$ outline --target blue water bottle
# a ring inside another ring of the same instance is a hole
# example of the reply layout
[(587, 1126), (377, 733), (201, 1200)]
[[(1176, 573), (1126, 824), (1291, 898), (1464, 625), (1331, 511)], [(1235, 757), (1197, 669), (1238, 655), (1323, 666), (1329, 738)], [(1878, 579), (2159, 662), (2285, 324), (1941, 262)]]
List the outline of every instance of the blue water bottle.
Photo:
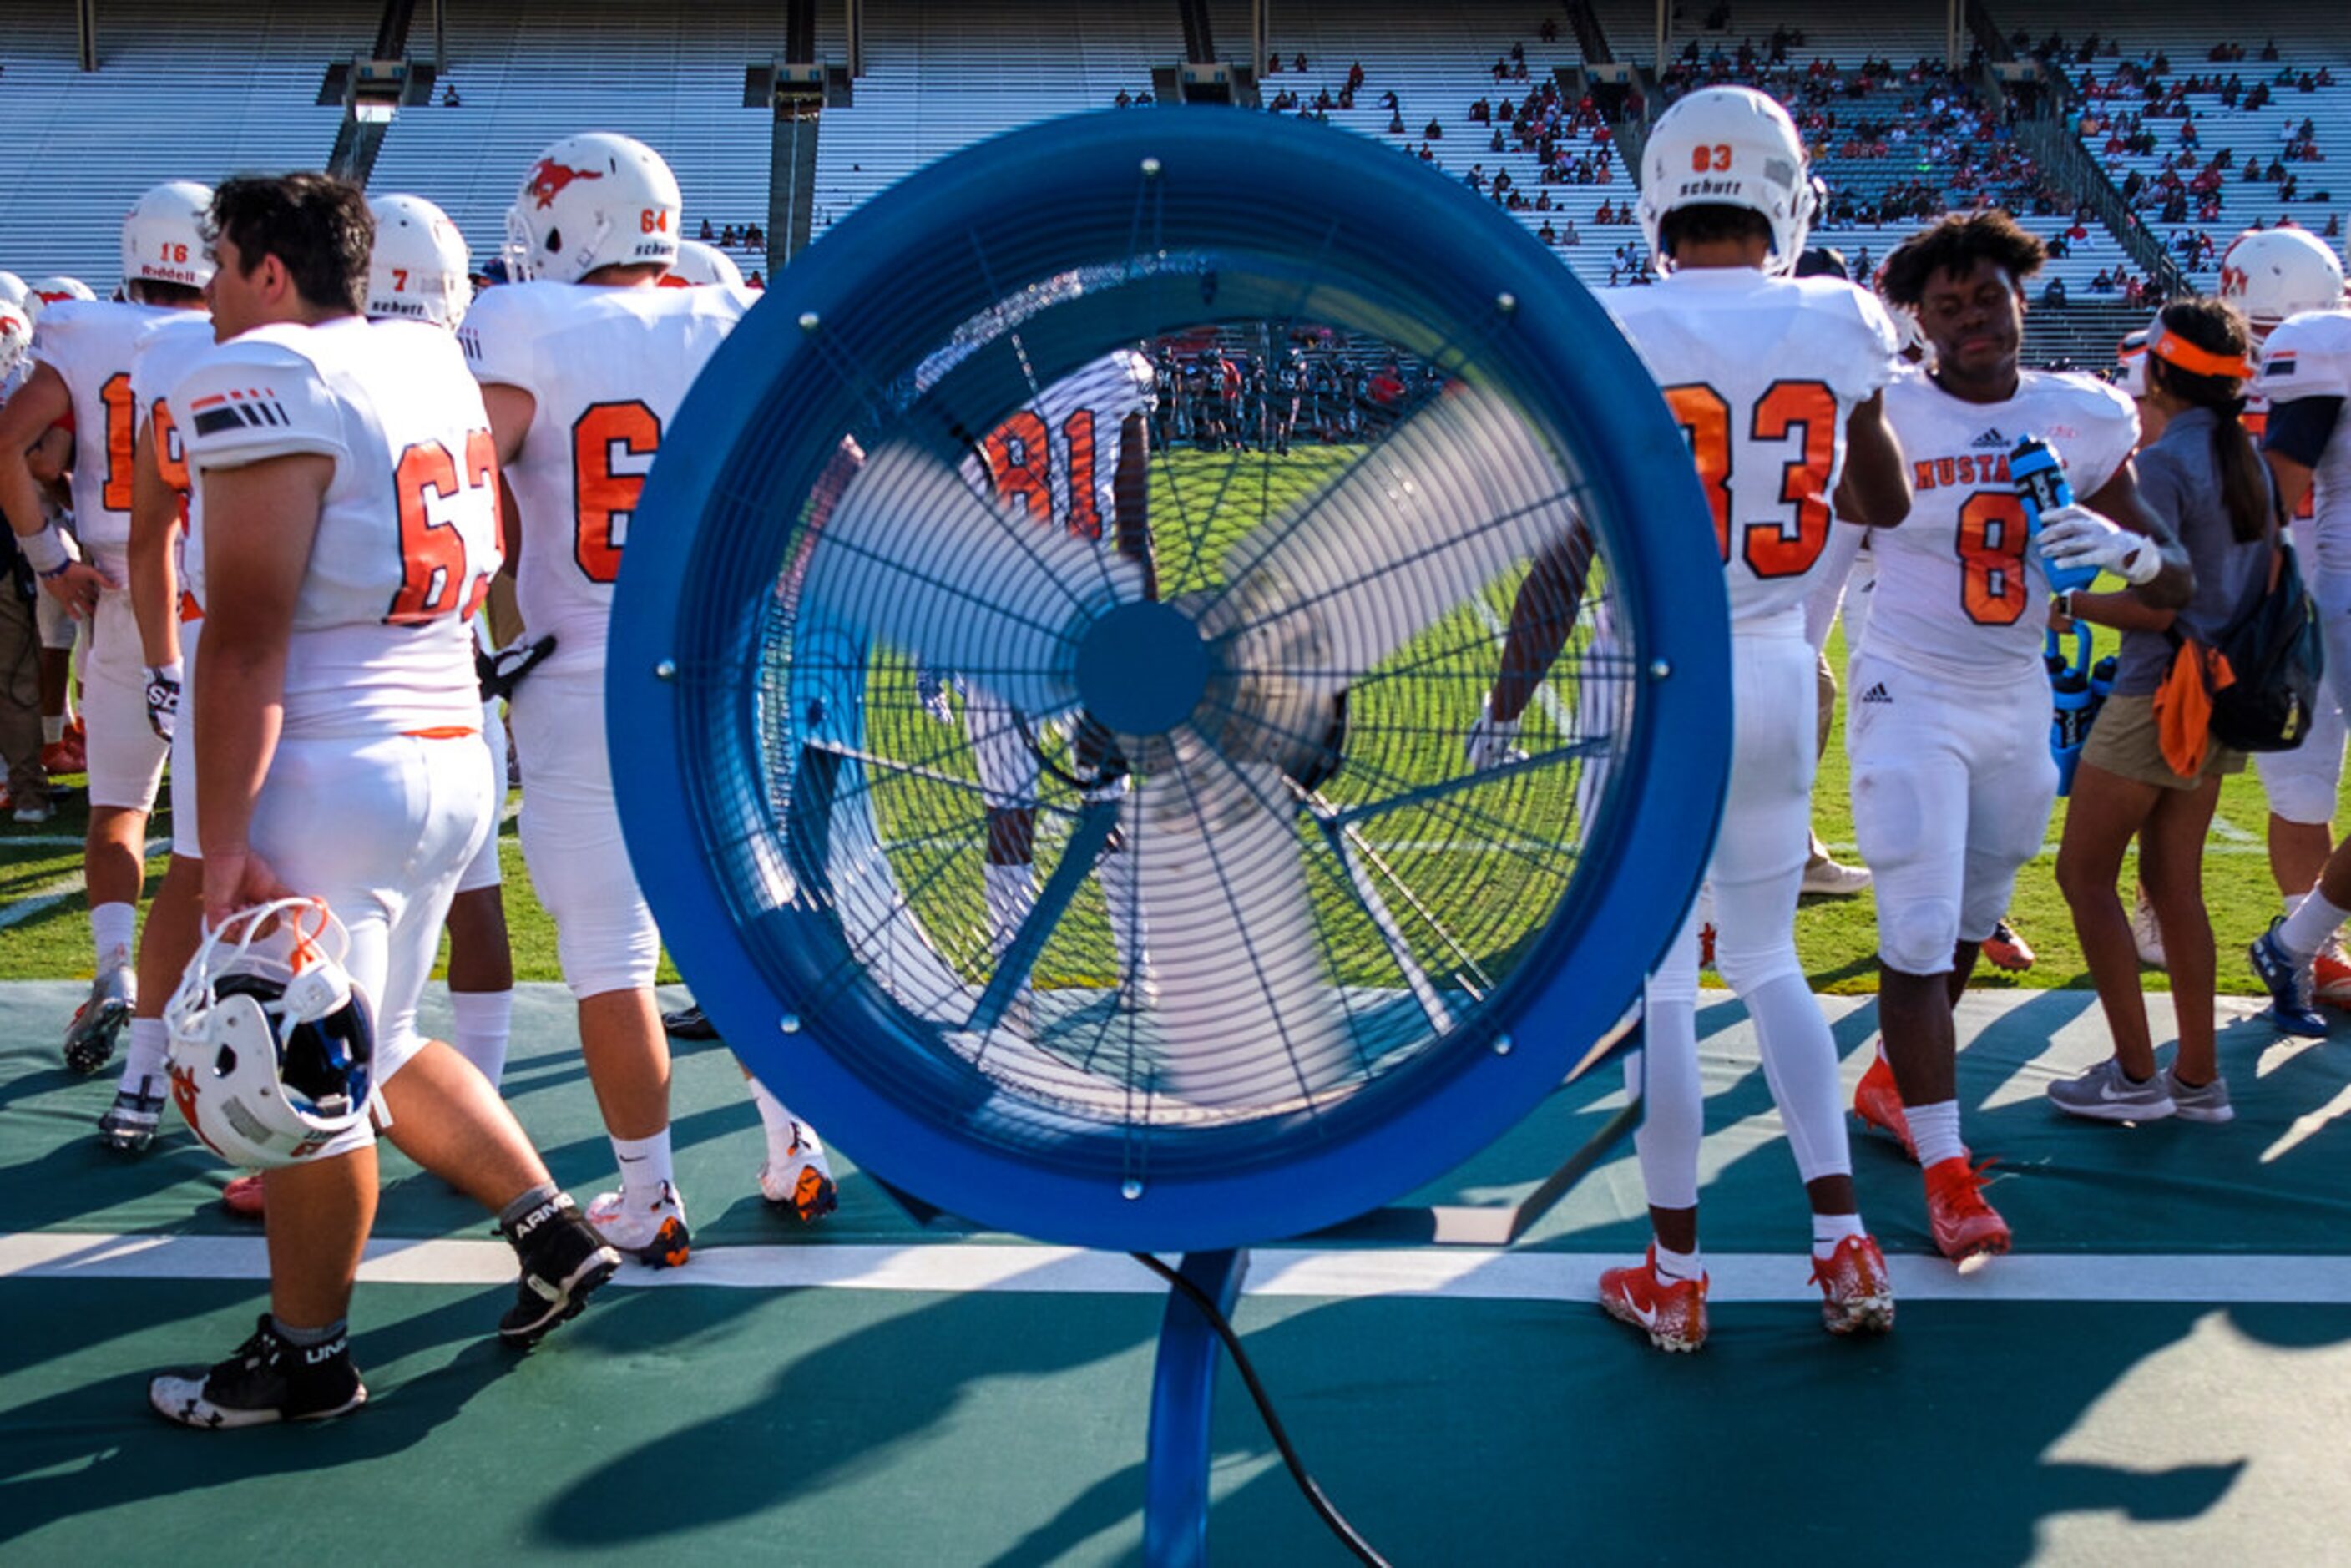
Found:
[[(2011, 477), (2027, 522), (2028, 538), (2036, 547), (2043, 517), (2061, 507), (2074, 505), (2075, 499), (2061, 459), (2053, 448), (2037, 437), (2026, 436), (2013, 448), (2010, 460)], [(2043, 561), (2052, 592), (2060, 593), (2090, 586), (2098, 575), (2097, 569), (2083, 567), (2063, 568)]]
[[(2074, 629), (2074, 653), (2070, 661), (2064, 655), (2057, 633), (2053, 630), (2047, 635), (2044, 660), (2051, 680), (2053, 710), (2050, 747), (2059, 772), (2059, 795), (2069, 796), (2077, 761), (2105, 694), (2097, 688), (2096, 674), (2091, 664), (2091, 635), (2087, 626), (2076, 621)], [(2111, 657), (2097, 667), (2105, 673), (2105, 691), (2112, 690)]]

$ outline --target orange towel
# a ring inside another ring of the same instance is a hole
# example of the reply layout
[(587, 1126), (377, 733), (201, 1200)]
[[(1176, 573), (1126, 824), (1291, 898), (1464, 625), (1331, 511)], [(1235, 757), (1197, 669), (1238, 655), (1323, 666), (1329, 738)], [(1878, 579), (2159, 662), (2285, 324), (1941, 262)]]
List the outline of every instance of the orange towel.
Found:
[(2153, 700), (2160, 747), (2166, 764), (2179, 777), (2191, 779), (2201, 774), (2209, 749), (2211, 695), (2233, 684), (2234, 676), (2224, 656), (2192, 641), (2182, 640), (2172, 665)]

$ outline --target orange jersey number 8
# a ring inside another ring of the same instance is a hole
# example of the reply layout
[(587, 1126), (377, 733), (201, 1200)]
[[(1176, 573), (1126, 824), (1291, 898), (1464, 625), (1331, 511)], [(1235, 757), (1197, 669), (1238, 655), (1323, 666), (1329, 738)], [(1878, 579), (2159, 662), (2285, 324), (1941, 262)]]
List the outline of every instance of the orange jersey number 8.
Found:
[(573, 426), (574, 490), (576, 524), (575, 559), (586, 577), (594, 583), (610, 584), (616, 580), (629, 525), (645, 484), (643, 473), (615, 472), (614, 465), (619, 453), (650, 461), (658, 450), (662, 435), (660, 421), (643, 402), (634, 402), (591, 404)]
[[(1792, 509), (1790, 517), (1740, 525), (1738, 552), (1759, 580), (1801, 575), (1813, 565), (1825, 547), (1832, 520), (1828, 492), (1835, 458), (1837, 409), (1833, 393), (1819, 381), (1776, 382), (1757, 400), (1750, 413), (1748, 439), (1771, 443), (1793, 436), (1802, 444), (1799, 455), (1783, 465), (1778, 500)], [(1731, 406), (1718, 391), (1702, 382), (1665, 388), (1665, 396), (1687, 438), (1713, 517), (1719, 552), (1726, 564), (1732, 559), (1731, 479), (1734, 465)]]

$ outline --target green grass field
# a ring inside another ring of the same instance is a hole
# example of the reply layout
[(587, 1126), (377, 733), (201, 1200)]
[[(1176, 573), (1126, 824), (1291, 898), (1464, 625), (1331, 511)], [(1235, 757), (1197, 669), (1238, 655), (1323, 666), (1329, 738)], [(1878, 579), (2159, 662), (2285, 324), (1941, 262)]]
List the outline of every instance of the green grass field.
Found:
[[(1302, 449), (1286, 460), (1181, 453), (1156, 465), (1153, 509), (1166, 594), (1214, 584), (1213, 565), (1225, 548), (1260, 517), (1325, 481), (1351, 455), (1344, 449)], [(35, 828), (0, 825), (0, 979), (86, 977), (91, 970), (86, 904), (78, 889), (78, 841), (87, 819), (77, 797), (52, 822)], [(2231, 956), (2262, 927), (2278, 904), (2262, 842), (2267, 808), (2251, 772), (2226, 784), (2206, 867), (2207, 897), (2222, 952), (2219, 980), (2224, 992), (2256, 992), (2251, 975)], [(1515, 890), (1540, 901), (1554, 895), (1570, 862), (1562, 854), (1529, 858), (1473, 850), (1444, 852), (1450, 863), (1438, 874), (1423, 851), (1405, 874), (1429, 890), (1442, 917), (1475, 933), (1479, 952), (1500, 952), (1520, 934), (1494, 915)], [(1401, 778), (1445, 779), (1458, 769), (1459, 726), (1450, 720), (1414, 720), (1384, 694), (1359, 706), (1355, 740), (1384, 786), (1341, 776), (1330, 790), (1343, 805), (1353, 789), (1377, 794)], [(940, 889), (977, 885), (978, 846), (969, 831), (935, 832), (955, 813), (970, 821), (969, 800), (942, 806), (942, 791), (916, 785), (875, 789), (876, 811), (888, 838), (917, 841), (898, 869), (903, 879), (932, 874)], [(1875, 906), (1868, 894), (1851, 900), (1811, 900), (1799, 916), (1798, 944), (1816, 989), (1844, 994), (1875, 990)], [(2035, 969), (2016, 977), (1984, 970), (1980, 984), (2040, 988), (2088, 984), (2047, 852), (2025, 868), (2011, 907), (2013, 923), (2040, 954)], [(893, 756), (941, 755), (940, 768), (969, 776), (967, 755), (950, 762), (951, 733), (914, 716), (911, 669), (877, 670), (871, 698), (875, 746)], [(502, 831), (507, 908), (518, 977), (558, 980), (553, 925), (534, 896), (509, 818)], [(1492, 665), (1491, 646), (1466, 611), (1415, 645), (1441, 644), (1443, 701), (1469, 715)], [(1104, 969), (1105, 928), (1091, 891), (1038, 967), (1046, 985)], [(1849, 859), (1852, 837), (1841, 712), (1813, 800), (1819, 835)], [(1564, 816), (1538, 778), (1494, 810), (1494, 821)], [(1384, 836), (1422, 841), (1446, 836), (1444, 816), (1406, 812), (1383, 824)], [(1317, 911), (1346, 908), (1346, 894), (1317, 883)], [(1343, 970), (1364, 936), (1331, 942)], [(169, 838), (167, 812), (150, 827), (153, 843)], [(1498, 589), (1488, 608), (1507, 614), (1510, 596)], [(2066, 808), (2062, 800), (2047, 837), (2053, 845)], [(1842, 669), (1842, 629), (1829, 650)], [(928, 827), (942, 847), (919, 847)], [(978, 962), (979, 944), (957, 961)]]

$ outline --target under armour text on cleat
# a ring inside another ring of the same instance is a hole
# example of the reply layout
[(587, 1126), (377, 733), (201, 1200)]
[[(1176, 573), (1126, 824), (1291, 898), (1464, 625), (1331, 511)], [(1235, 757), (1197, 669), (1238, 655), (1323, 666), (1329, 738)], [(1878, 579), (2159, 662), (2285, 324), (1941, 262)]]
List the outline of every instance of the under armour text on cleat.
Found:
[(1701, 1348), (1707, 1334), (1706, 1295), (1708, 1279), (1661, 1281), (1656, 1271), (1654, 1244), (1643, 1263), (1604, 1271), (1599, 1285), (1599, 1302), (1609, 1316), (1643, 1331), (1656, 1348), (1668, 1352), (1689, 1352)]
[(277, 1333), (268, 1314), (263, 1313), (253, 1335), (229, 1358), (211, 1367), (159, 1375), (149, 1383), (150, 1404), (161, 1416), (182, 1425), (203, 1429), (235, 1428), (287, 1421), (328, 1419), (363, 1406), (368, 1395), (350, 1357), (347, 1332), (322, 1345), (296, 1347)]
[(1875, 1239), (1865, 1235), (1842, 1238), (1827, 1259), (1814, 1259), (1811, 1278), (1823, 1291), (1823, 1321), (1828, 1333), (1838, 1335), (1888, 1333), (1894, 1325), (1895, 1303), (1884, 1256)]
[(502, 1317), (499, 1333), (509, 1343), (534, 1344), (546, 1332), (579, 1314), (588, 1296), (618, 1271), (622, 1255), (590, 1226), (569, 1194), (559, 1193), (501, 1228), (520, 1257), (522, 1268), (516, 1303)]

